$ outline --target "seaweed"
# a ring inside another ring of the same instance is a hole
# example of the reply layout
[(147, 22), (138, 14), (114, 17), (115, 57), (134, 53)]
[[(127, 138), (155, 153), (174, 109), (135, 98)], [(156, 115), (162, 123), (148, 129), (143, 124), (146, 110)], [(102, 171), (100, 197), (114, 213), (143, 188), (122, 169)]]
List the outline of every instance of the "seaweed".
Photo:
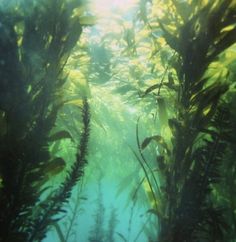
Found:
[(105, 239), (104, 221), (105, 219), (105, 208), (103, 204), (103, 194), (101, 188), (101, 182), (102, 176), (99, 177), (98, 186), (98, 193), (97, 204), (97, 208), (96, 212), (94, 216), (94, 225), (92, 229), (91, 230), (89, 238), (89, 242), (97, 242), (104, 241)]
[(108, 228), (106, 232), (106, 241), (109, 242), (114, 242), (115, 240), (114, 235), (115, 237), (115, 229), (118, 222), (117, 218), (117, 214), (116, 209), (112, 207), (110, 213), (110, 217), (108, 223)]
[[(156, 198), (158, 205), (155, 209), (160, 225), (160, 232), (157, 240), (161, 242), (182, 241), (223, 241), (229, 228), (223, 215), (224, 211), (212, 198), (213, 187), (221, 182), (222, 173), (220, 169), (224, 163), (224, 159), (231, 142), (225, 138), (227, 132), (232, 132), (227, 122), (230, 116), (229, 110), (224, 102), (226, 94), (229, 90), (230, 86), (227, 73), (223, 74), (218, 70), (209, 74), (209, 70), (212, 63), (217, 61), (222, 53), (236, 42), (235, 16), (236, 12), (235, 3), (231, 0), (224, 1), (218, 0), (213, 5), (211, 1), (198, 2), (194, 1), (185, 1), (186, 13), (188, 17), (184, 16), (176, 1), (168, 1), (169, 5), (176, 10), (170, 15), (167, 11), (162, 18), (158, 18), (158, 23), (166, 43), (174, 50), (175, 58), (171, 60), (166, 60), (169, 70), (177, 74), (170, 83), (178, 83), (174, 89), (169, 85), (158, 85), (148, 88), (146, 92), (159, 88), (156, 96), (157, 106), (161, 112), (162, 106), (158, 100), (163, 99), (163, 90), (168, 90), (175, 94), (174, 113), (162, 127), (166, 126), (171, 132), (171, 138), (158, 135), (147, 137), (143, 142), (143, 148), (147, 147), (152, 140), (156, 141), (158, 149), (157, 162), (159, 173), (162, 178), (161, 186), (161, 198)], [(161, 115), (158, 120), (161, 121)]]
[(94, 223), (90, 231), (89, 240), (89, 242), (114, 242), (115, 240), (115, 229), (117, 225), (118, 222), (116, 209), (112, 206), (110, 210), (110, 215), (105, 229), (105, 217), (106, 209), (103, 203), (103, 194), (101, 188), (101, 177), (102, 179), (101, 175), (99, 178), (98, 185), (98, 193), (96, 213), (94, 215)]
[[(88, 102), (84, 101), (83, 112), (83, 128), (76, 161), (69, 172), (64, 182), (51, 194), (45, 200), (42, 195), (46, 191), (41, 182), (44, 178), (44, 169), (51, 160), (49, 149), (50, 133), (56, 122), (57, 114), (63, 103), (60, 93), (66, 80), (66, 76), (63, 70), (71, 51), (82, 33), (82, 27), (77, 17), (72, 17), (73, 10), (82, 5), (80, 1), (65, 1), (59, 0), (46, 1), (42, 0), (37, 2), (22, 1), (12, 8), (1, 9), (1, 35), (0, 39), (1, 59), (0, 74), (1, 78), (0, 107), (3, 114), (2, 118), (6, 125), (0, 139), (0, 174), (1, 178), (0, 195), (0, 225), (1, 229), (0, 236), (0, 241), (41, 241), (44, 237), (50, 224), (56, 220), (53, 216), (62, 211), (61, 206), (68, 200), (72, 188), (83, 173), (83, 167), (86, 163), (86, 156), (89, 131), (89, 115)], [(26, 9), (26, 3), (30, 4)]]
[(65, 179), (57, 190), (48, 196), (44, 201), (40, 202), (38, 206), (42, 208), (37, 214), (32, 222), (31, 229), (31, 236), (29, 237), (29, 241), (41, 241), (47, 230), (48, 225), (58, 221), (59, 219), (55, 216), (59, 213), (64, 211), (62, 208), (63, 204), (67, 202), (71, 195), (71, 191), (74, 186), (79, 179), (83, 176), (83, 169), (87, 162), (86, 160), (87, 148), (89, 133), (89, 119), (90, 121), (89, 113), (88, 104), (85, 100), (83, 108), (83, 120), (84, 128), (81, 135), (80, 143), (78, 148), (78, 152), (76, 156), (76, 160), (72, 166)]

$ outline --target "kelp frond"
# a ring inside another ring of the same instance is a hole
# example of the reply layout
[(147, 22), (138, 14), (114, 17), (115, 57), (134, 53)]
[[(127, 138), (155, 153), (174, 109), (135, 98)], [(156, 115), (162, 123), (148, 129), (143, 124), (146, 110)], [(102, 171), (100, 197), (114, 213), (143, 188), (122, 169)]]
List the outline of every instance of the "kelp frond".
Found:
[[(42, 238), (51, 221), (51, 217), (59, 207), (59, 198), (62, 203), (69, 197), (71, 188), (82, 174), (82, 167), (86, 161), (85, 157), (89, 130), (88, 126), (89, 120), (88, 103), (84, 101), (83, 120), (85, 127), (77, 159), (79, 163), (73, 167), (65, 182), (47, 205), (40, 201), (43, 192), (42, 183), (45, 178), (45, 169), (53, 163), (49, 148), (50, 140), (50, 133), (56, 122), (58, 112), (63, 104), (60, 94), (66, 80), (65, 65), (71, 51), (77, 42), (82, 32), (82, 28), (79, 18), (73, 16), (73, 10), (83, 5), (80, 1), (70, 0), (55, 0), (49, 1), (41, 0), (39, 1), (20, 1), (16, 6), (10, 5), (7, 9), (2, 2), (0, 9), (1, 15), (0, 46), (1, 54), (0, 74), (1, 78), (0, 85), (0, 97), (1, 121), (6, 124), (0, 135), (0, 176), (1, 180), (0, 193), (0, 241), (20, 241), (24, 242), (29, 241), (33, 238)], [(41, 235), (35, 232), (35, 214), (39, 214), (38, 221), (45, 224), (40, 227)], [(43, 214), (50, 207), (55, 210), (50, 212), (48, 217)], [(57, 161), (63, 163), (63, 159), (59, 157)]]
[(60, 212), (64, 212), (63, 205), (67, 202), (71, 195), (72, 190), (75, 185), (79, 179), (83, 176), (84, 167), (87, 163), (86, 157), (87, 153), (89, 134), (89, 129), (90, 119), (89, 106), (87, 100), (85, 99), (83, 104), (82, 115), (83, 128), (81, 134), (80, 141), (77, 152), (76, 160), (72, 166), (66, 177), (64, 182), (60, 186), (60, 188), (48, 196), (49, 197), (39, 204), (38, 207), (39, 212), (35, 214), (37, 215), (32, 222), (32, 224), (29, 241), (31, 242), (36, 241), (41, 241), (44, 237), (47, 230), (48, 225), (52, 224), (58, 220), (58, 217), (56, 217)]
[[(157, 156), (159, 172), (162, 179), (160, 187), (162, 196), (157, 199), (162, 211), (157, 211), (160, 223), (160, 232), (158, 242), (183, 242), (200, 241), (204, 236), (210, 238), (206, 241), (222, 241), (223, 235), (226, 228), (221, 209), (216, 206), (211, 200), (213, 186), (221, 181), (220, 167), (222, 166), (225, 154), (228, 148), (228, 141), (225, 134), (227, 125), (225, 121), (229, 112), (222, 103), (230, 87), (227, 73), (221, 73), (219, 69), (209, 75), (209, 69), (213, 61), (218, 61), (219, 55), (236, 42), (236, 29), (235, 25), (236, 7), (233, 0), (221, 1), (204, 1), (204, 5), (193, 1), (186, 1), (181, 4), (186, 7), (184, 12), (180, 9), (180, 5), (177, 1), (167, 1), (169, 5), (175, 9), (173, 13), (164, 15), (158, 21), (159, 25), (166, 43), (175, 51), (175, 57), (172, 61), (166, 60), (169, 70), (177, 74), (173, 83), (178, 83), (175, 89), (163, 84), (160, 89), (173, 92), (176, 96), (174, 103), (174, 114), (162, 124), (162, 117), (158, 117), (162, 127), (167, 126), (171, 131), (172, 135), (167, 141), (162, 138), (163, 135), (156, 135), (146, 138), (142, 144), (146, 147), (152, 139), (157, 142), (159, 154)], [(157, 98), (164, 98), (159, 90)], [(159, 84), (153, 87), (159, 88)], [(206, 231), (202, 231), (205, 225)], [(214, 236), (211, 231), (215, 231)]]

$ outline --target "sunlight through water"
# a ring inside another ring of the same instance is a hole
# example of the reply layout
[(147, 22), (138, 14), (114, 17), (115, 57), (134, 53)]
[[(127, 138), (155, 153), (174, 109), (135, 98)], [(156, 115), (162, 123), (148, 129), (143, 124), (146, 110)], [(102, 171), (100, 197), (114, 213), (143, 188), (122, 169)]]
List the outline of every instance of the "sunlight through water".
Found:
[(128, 11), (137, 4), (138, 1), (136, 0), (112, 0), (114, 1), (108, 0), (91, 0), (90, 4), (91, 2), (92, 9), (96, 14), (97, 16), (102, 17), (110, 18), (114, 12), (119, 13), (124, 13)]

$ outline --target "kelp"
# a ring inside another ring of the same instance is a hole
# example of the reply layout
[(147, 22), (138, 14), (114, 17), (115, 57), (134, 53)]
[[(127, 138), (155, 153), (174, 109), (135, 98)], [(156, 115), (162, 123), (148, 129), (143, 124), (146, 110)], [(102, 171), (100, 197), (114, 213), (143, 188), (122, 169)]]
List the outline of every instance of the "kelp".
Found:
[(1, 179), (0, 194), (0, 241), (40, 241), (44, 238), (48, 228), (53, 221), (58, 220), (53, 216), (62, 211), (62, 204), (67, 201), (76, 182), (83, 174), (82, 170), (86, 162), (87, 145), (89, 133), (89, 115), (88, 102), (84, 100), (83, 111), (83, 129), (76, 159), (64, 182), (44, 200), (42, 196), (46, 189), (42, 186), (47, 165), (51, 166), (52, 160), (49, 150), (49, 145), (52, 139), (70, 137), (66, 132), (51, 136), (51, 131), (55, 124), (58, 112), (63, 104), (61, 89), (66, 80), (66, 76), (63, 70), (72, 49), (81, 35), (82, 29), (79, 17), (73, 16), (73, 12), (76, 8), (80, 8), (83, 3), (79, 1), (65, 1), (59, 0), (42, 1), (20, 1), (16, 7), (4, 9), (1, 5), (1, 35), (0, 39), (1, 59), (0, 73), (1, 79), (0, 108), (4, 113), (2, 119), (6, 124), (0, 138), (0, 175)]
[(38, 206), (44, 208), (38, 211), (32, 222), (31, 235), (28, 241), (41, 241), (47, 230), (48, 225), (52, 224), (59, 220), (55, 216), (59, 213), (64, 211), (62, 207), (64, 203), (66, 203), (70, 197), (72, 188), (74, 187), (76, 183), (83, 174), (83, 169), (87, 162), (86, 158), (88, 141), (89, 135), (89, 129), (90, 117), (88, 105), (87, 101), (85, 101), (84, 104), (82, 121), (84, 126), (81, 136), (80, 143), (78, 147), (78, 152), (76, 156), (76, 160), (73, 164), (65, 179), (62, 183), (59, 188), (52, 193), (43, 201), (38, 204)]
[(93, 224), (91, 228), (90, 233), (88, 240), (90, 242), (101, 242), (99, 241), (108, 242), (114, 242), (115, 240), (115, 230), (118, 223), (116, 209), (113, 207), (110, 208), (110, 211), (107, 223), (106, 221), (106, 217), (107, 209), (104, 205), (104, 197), (103, 199), (104, 194), (102, 191), (102, 173), (101, 173), (98, 179), (98, 187), (96, 203), (96, 210), (93, 216), (94, 219)]
[[(141, 147), (145, 148), (153, 141), (157, 142), (158, 149), (157, 162), (161, 178), (161, 197), (156, 197), (160, 206), (156, 208), (160, 226), (158, 241), (162, 242), (195, 241), (224, 241), (227, 234), (228, 227), (223, 215), (223, 210), (212, 198), (214, 184), (220, 184), (222, 173), (220, 169), (223, 165), (225, 156), (233, 141), (227, 138), (232, 131), (227, 123), (230, 116), (229, 104), (224, 102), (225, 94), (229, 92), (230, 84), (227, 73), (222, 73), (216, 69), (214, 74), (219, 73), (217, 78), (212, 75), (207, 74), (212, 63), (219, 60), (219, 55), (223, 53), (236, 42), (235, 22), (236, 10), (235, 2), (231, 0), (223, 1), (219, 0), (214, 2), (210, 1), (184, 1), (180, 4), (176, 1), (167, 1), (167, 5), (174, 10), (171, 14), (164, 12), (162, 17), (156, 17), (166, 43), (173, 49), (175, 54), (174, 58), (166, 60), (171, 72), (177, 74), (168, 76), (168, 85), (155, 84), (147, 89), (145, 94), (158, 89), (159, 95), (163, 98), (166, 89), (175, 93), (174, 106), (175, 113), (169, 118), (167, 124), (161, 123), (163, 129), (166, 125), (171, 131), (171, 137), (165, 137), (164, 128), (161, 135), (153, 135), (144, 139)], [(185, 12), (181, 9), (184, 4)], [(163, 117), (158, 117), (159, 122)], [(153, 27), (149, 23), (149, 29)]]
[(101, 186), (102, 174), (101, 174), (98, 181), (98, 191), (97, 206), (96, 211), (94, 215), (94, 224), (90, 233), (90, 235), (88, 239), (89, 242), (97, 242), (106, 240), (105, 235), (104, 223), (105, 219), (105, 208), (103, 202), (103, 193), (101, 189)]

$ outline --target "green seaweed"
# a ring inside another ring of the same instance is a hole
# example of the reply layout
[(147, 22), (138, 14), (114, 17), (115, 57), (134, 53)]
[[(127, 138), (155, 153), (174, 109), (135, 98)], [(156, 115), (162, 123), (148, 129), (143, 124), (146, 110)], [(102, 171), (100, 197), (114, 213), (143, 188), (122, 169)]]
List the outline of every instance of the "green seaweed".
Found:
[[(176, 74), (175, 81), (172, 76), (171, 82), (180, 84), (174, 89), (168, 85), (155, 85), (147, 89), (145, 93), (159, 88), (158, 95), (161, 95), (164, 89), (176, 92), (175, 110), (168, 122), (172, 135), (171, 139), (167, 142), (159, 135), (148, 137), (143, 141), (143, 149), (154, 139), (158, 144), (159, 156), (158, 161), (159, 172), (163, 179), (162, 184), (162, 197), (158, 200), (159, 206), (156, 210), (160, 225), (160, 230), (158, 241), (176, 241), (223, 241), (227, 233), (228, 227), (223, 215), (223, 210), (211, 199), (213, 186), (221, 181), (221, 172), (220, 168), (224, 163), (224, 156), (231, 142), (223, 137), (222, 133), (231, 132), (226, 121), (229, 115), (229, 110), (223, 100), (225, 95), (229, 90), (230, 84), (227, 80), (227, 75), (221, 75), (215, 79), (206, 74), (211, 63), (219, 58), (219, 55), (236, 42), (235, 26), (225, 32), (221, 30), (234, 21), (234, 16), (236, 11), (234, 1), (217, 1), (213, 6), (211, 1), (206, 1), (205, 5), (198, 4), (193, 1), (186, 2), (186, 13), (189, 8), (187, 21), (176, 1), (169, 1), (170, 5), (174, 6), (175, 10), (172, 17), (167, 14), (158, 20), (159, 26), (162, 31), (166, 42), (175, 52), (178, 57), (172, 67)], [(179, 20), (179, 15), (185, 21)], [(173, 31), (170, 26), (176, 26)]]
[[(92, 27), (98, 18), (91, 15), (84, 1), (67, 0), (11, 1), (4, 0), (0, 4), (0, 198), (0, 241), (32, 241), (42, 241), (51, 227), (55, 230), (60, 241), (70, 241), (77, 230), (77, 217), (81, 198), (79, 189), (77, 199), (73, 199), (73, 188), (84, 175), (84, 168), (87, 164), (87, 153), (91, 153), (92, 162), (85, 177), (88, 188), (100, 173), (115, 184), (114, 179), (121, 179), (117, 193), (125, 198), (127, 188), (133, 190), (127, 195), (130, 213), (127, 218), (127, 232), (117, 232), (119, 214), (115, 208), (110, 208), (110, 218), (106, 219), (107, 209), (104, 204), (108, 192), (104, 191), (100, 179), (94, 222), (88, 230), (88, 241), (138, 241), (145, 237), (151, 242), (234, 242), (236, 234), (236, 198), (234, 189), (236, 184), (235, 149), (236, 117), (235, 78), (236, 0), (152, 0), (139, 0), (125, 17), (113, 6), (113, 17), (104, 25), (85, 32), (78, 44), (83, 27)], [(115, 21), (117, 29), (104, 33)], [(87, 147), (92, 125), (92, 146)], [(85, 213), (91, 208), (91, 204), (85, 204)], [(141, 220), (134, 214), (142, 210)], [(68, 210), (71, 216), (62, 218)], [(93, 120), (90, 125), (90, 112)], [(69, 208), (65, 205), (70, 201)], [(130, 164), (136, 159), (136, 164)]]
[(62, 211), (62, 205), (70, 198), (71, 189), (83, 174), (83, 168), (86, 163), (86, 156), (89, 131), (89, 113), (88, 104), (85, 99), (82, 112), (83, 116), (82, 121), (84, 125), (76, 159), (66, 178), (56, 190), (44, 199), (43, 195), (46, 189), (42, 186), (44, 178), (44, 172), (51, 163), (49, 144), (51, 138), (50, 133), (56, 122), (57, 114), (63, 103), (58, 94), (66, 80), (66, 76), (63, 70), (72, 49), (81, 35), (82, 29), (78, 18), (71, 18), (74, 8), (80, 7), (82, 3), (78, 1), (41, 1), (32, 1), (26, 9), (25, 5), (28, 1), (19, 2), (17, 6), (7, 8), (1, 7), (1, 35), (0, 39), (1, 61), (0, 73), (1, 77), (0, 109), (4, 111), (4, 117), (7, 127), (0, 137), (0, 173), (1, 177), (0, 198), (0, 224), (1, 228), (0, 241), (42, 241), (50, 225), (57, 220), (54, 216)]

